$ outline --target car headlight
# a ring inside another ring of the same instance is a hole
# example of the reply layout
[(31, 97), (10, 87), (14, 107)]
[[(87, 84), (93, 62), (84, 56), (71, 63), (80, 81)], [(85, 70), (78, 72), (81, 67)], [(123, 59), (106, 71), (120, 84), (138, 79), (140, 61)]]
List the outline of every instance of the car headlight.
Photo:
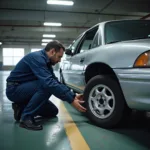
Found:
[(150, 51), (148, 51), (143, 53), (136, 59), (136, 60), (134, 64), (134, 67), (150, 67)]

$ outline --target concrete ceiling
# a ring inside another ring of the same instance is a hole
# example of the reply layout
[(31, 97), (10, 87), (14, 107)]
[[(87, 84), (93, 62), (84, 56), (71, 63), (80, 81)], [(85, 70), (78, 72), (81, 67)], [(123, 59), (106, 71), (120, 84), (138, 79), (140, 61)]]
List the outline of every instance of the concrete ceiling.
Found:
[[(64, 6), (48, 5), (46, 0), (0, 0), (0, 39), (5, 45), (10, 44), (20, 44), (41, 45), (42, 35), (45, 34), (55, 34), (56, 38), (54, 39), (60, 40), (63, 44), (67, 45), (82, 32), (94, 25), (100, 22), (109, 20), (122, 19), (139, 19), (145, 15), (149, 14), (150, 2), (149, 0), (125, 0), (127, 1), (115, 0), (74, 0), (74, 6)], [(63, 26), (59, 27), (47, 27), (43, 26), (43, 22), (61, 22)]]

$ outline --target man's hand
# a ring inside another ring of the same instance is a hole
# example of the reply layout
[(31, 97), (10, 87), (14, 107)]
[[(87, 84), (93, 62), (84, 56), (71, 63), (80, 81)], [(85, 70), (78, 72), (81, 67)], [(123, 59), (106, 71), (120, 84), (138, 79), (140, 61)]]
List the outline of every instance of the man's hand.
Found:
[(83, 100), (83, 95), (82, 94), (78, 94), (78, 96), (77, 94), (73, 102), (72, 103), (73, 106), (78, 110), (82, 112), (86, 112), (86, 108), (85, 108), (82, 106), (80, 105), (85, 102)]
[(83, 94), (77, 94), (76, 97), (78, 99), (82, 101), (83, 101)]

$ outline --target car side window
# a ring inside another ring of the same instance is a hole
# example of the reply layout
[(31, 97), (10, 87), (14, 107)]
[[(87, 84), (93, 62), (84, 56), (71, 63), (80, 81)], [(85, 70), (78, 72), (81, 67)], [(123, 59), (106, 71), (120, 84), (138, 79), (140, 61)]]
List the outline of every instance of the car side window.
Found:
[(81, 37), (78, 37), (69, 48), (72, 52), (72, 54), (74, 54), (79, 43), (81, 39)]
[(92, 29), (86, 33), (80, 46), (77, 53), (81, 53), (86, 51), (90, 49), (91, 49), (92, 43), (95, 36), (97, 32), (98, 28), (97, 26), (96, 28)]
[(95, 36), (92, 44), (91, 47), (92, 48), (98, 47), (100, 44), (99, 36), (98, 31)]

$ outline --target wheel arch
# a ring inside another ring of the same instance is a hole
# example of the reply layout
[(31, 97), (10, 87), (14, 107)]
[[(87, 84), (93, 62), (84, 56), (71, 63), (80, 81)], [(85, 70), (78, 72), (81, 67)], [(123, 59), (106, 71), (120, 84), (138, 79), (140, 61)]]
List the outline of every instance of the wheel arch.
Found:
[(85, 83), (89, 83), (87, 82), (93, 77), (97, 75), (107, 75), (114, 79), (119, 83), (118, 77), (117, 76), (113, 70), (110, 66), (104, 63), (98, 62), (94, 63), (93, 63), (89, 65), (88, 65), (85, 71)]
[[(118, 78), (116, 74), (110, 66), (104, 63), (98, 62), (94, 63), (93, 63), (88, 66), (85, 71), (85, 83), (87, 84), (89, 80), (93, 78), (94, 76), (99, 75), (104, 75), (108, 76), (113, 79), (117, 82), (119, 86), (121, 91), (124, 98), (125, 99), (125, 97), (123, 92)], [(126, 100), (125, 100), (126, 104), (127, 104)]]

